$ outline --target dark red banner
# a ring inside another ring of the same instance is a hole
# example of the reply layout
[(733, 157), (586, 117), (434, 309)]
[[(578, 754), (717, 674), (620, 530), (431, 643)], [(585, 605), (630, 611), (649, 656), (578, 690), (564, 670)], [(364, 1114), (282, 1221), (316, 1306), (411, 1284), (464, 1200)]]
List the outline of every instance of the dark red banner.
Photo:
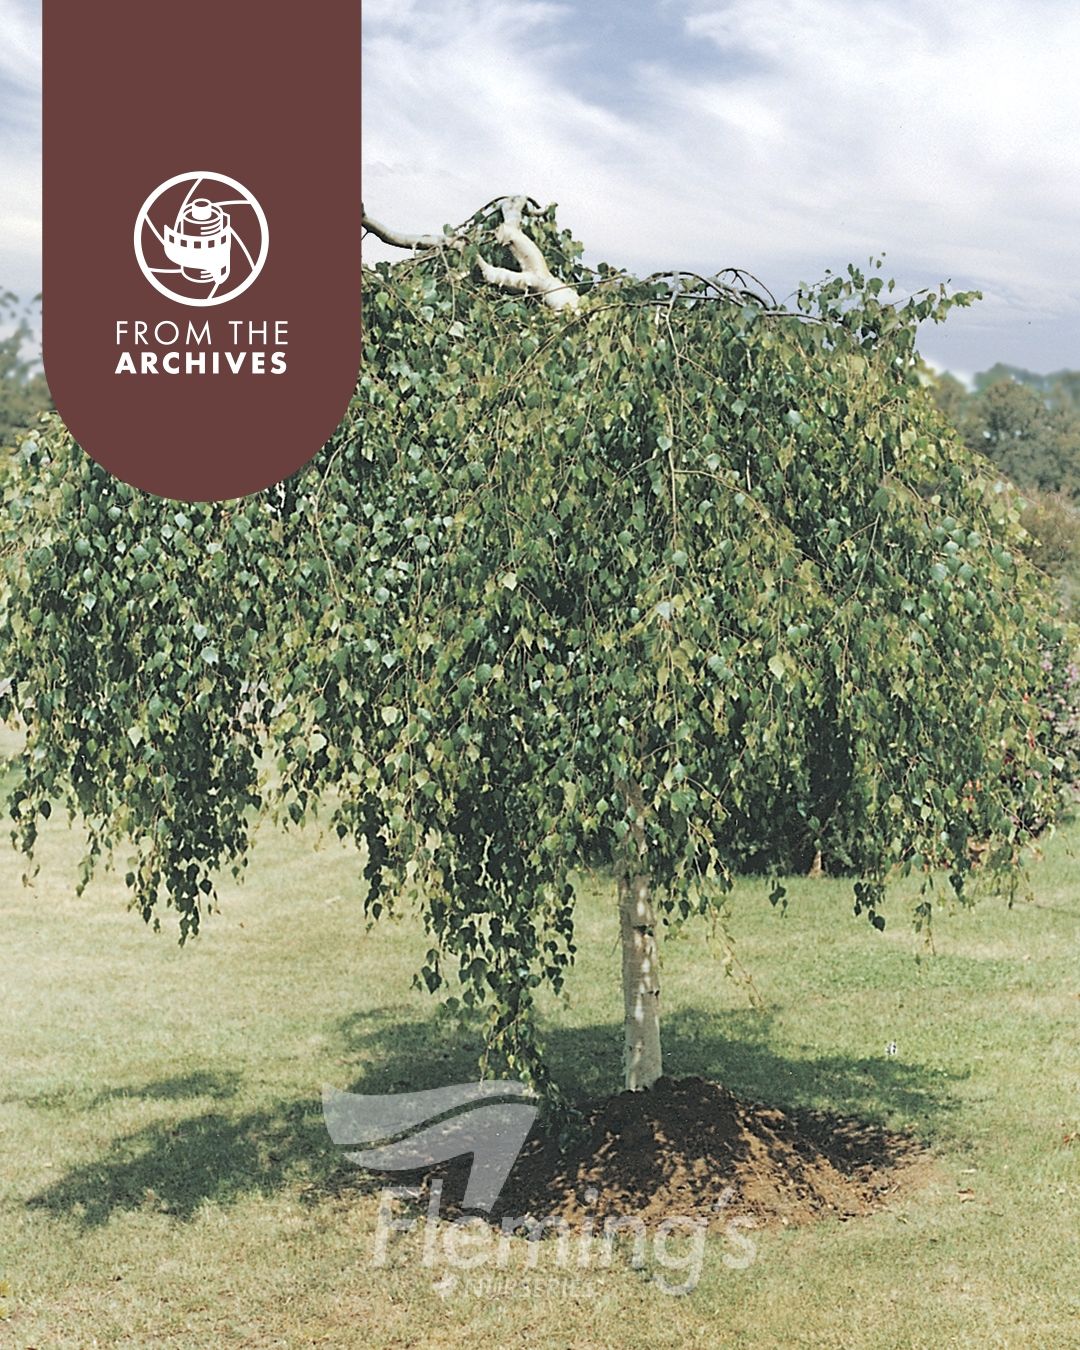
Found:
[(44, 0), (44, 362), (57, 410), (80, 445), (106, 469), (133, 485), (166, 497), (206, 501), (242, 496), (282, 480), (307, 462), (341, 421), (355, 383), (360, 357), (360, 14), (358, 0), (319, 0), (309, 5), (261, 0), (221, 0), (213, 5), (175, 0)]

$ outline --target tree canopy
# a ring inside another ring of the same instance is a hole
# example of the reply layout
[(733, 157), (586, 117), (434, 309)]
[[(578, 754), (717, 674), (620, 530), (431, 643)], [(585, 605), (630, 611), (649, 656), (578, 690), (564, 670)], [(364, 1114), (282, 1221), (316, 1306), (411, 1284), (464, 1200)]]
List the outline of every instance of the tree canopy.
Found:
[[(276, 491), (232, 503), (178, 506), (125, 487), (80, 452), (57, 419), (20, 449), (6, 492), (5, 581), (0, 637), (10, 683), (0, 713), (21, 715), (29, 731), (12, 808), (23, 848), (55, 803), (84, 817), (90, 834), (88, 861), (122, 845), (134, 904), (147, 919), (171, 903), (184, 934), (196, 930), (222, 867), (242, 868), (259, 806), (300, 823), (321, 807), (334, 830), (365, 848), (369, 916), (413, 898), (432, 937), (421, 977), (486, 1011), (489, 1053), (506, 1068), (545, 1081), (534, 1003), (541, 986), (560, 987), (574, 952), (572, 869), (633, 854), (665, 919), (677, 923), (721, 906), (733, 872), (805, 870), (815, 858), (853, 878), (855, 907), (881, 926), (886, 882), (896, 871), (945, 872), (963, 896), (977, 843), (990, 868), (1015, 869), (1030, 836), (1058, 814), (1074, 767), (1046, 715), (1046, 653), (1065, 650), (1040, 577), (1021, 555), (1016, 510), (919, 381), (915, 329), (970, 298), (934, 292), (897, 300), (874, 266), (829, 277), (784, 309), (745, 275), (633, 277), (604, 265), (591, 271), (553, 211), (533, 207), (523, 222), (553, 273), (581, 297), (561, 310), (505, 289), (491, 270), (516, 264), (494, 207), (400, 263), (364, 270), (364, 359), (349, 414), (317, 460)], [(931, 917), (931, 889), (924, 891), (916, 919)]]

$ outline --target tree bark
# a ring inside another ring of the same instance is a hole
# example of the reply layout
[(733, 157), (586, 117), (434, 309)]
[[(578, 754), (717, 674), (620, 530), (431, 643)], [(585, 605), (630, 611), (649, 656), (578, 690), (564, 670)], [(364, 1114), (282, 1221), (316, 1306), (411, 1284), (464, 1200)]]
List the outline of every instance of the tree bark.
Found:
[[(538, 295), (544, 304), (557, 311), (578, 309), (579, 299), (576, 289), (553, 274), (536, 243), (523, 232), (522, 219), (530, 199), (520, 196), (498, 199), (503, 220), (495, 232), (496, 241), (509, 247), (521, 270), (493, 266), (482, 257), (478, 257), (478, 265), (486, 282), (502, 289), (525, 292)], [(441, 235), (404, 233), (387, 227), (366, 214), (362, 207), (362, 228), (390, 246), (411, 250), (438, 250), (450, 247), (464, 247), (466, 227)]]
[(437, 249), (453, 245), (458, 237), (451, 234), (434, 235), (430, 234), (407, 234), (391, 229), (370, 217), (364, 212), (362, 204), (362, 228), (372, 234), (381, 241), (391, 246), (409, 250), (426, 249)]
[(552, 274), (538, 246), (523, 231), (521, 225), (527, 199), (520, 197), (503, 199), (502, 206), (503, 221), (496, 231), (496, 240), (509, 247), (520, 267), (520, 271), (492, 266), (481, 257), (477, 260), (482, 273), (487, 282), (505, 289), (524, 291), (539, 295), (544, 303), (557, 311), (564, 309), (576, 311), (579, 305), (579, 298), (575, 289)]
[(624, 1006), (624, 1047), (625, 1087), (630, 1090), (648, 1088), (662, 1075), (659, 1006), (660, 993), (657, 943), (655, 933), (655, 913), (651, 902), (649, 877), (643, 873), (620, 870), (618, 877)]
[(633, 785), (626, 795), (635, 812), (635, 821), (615, 861), (620, 919), (624, 1008), (624, 1083), (627, 1090), (648, 1089), (661, 1075), (659, 951), (656, 936), (656, 916), (651, 897), (651, 884), (646, 865), (646, 846), (641, 792)]

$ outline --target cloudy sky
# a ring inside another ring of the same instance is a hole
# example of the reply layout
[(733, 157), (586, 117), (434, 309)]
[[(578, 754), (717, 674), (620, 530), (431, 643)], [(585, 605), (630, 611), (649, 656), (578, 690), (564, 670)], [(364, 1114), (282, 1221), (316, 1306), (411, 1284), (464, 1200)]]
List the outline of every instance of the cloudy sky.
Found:
[[(985, 292), (982, 304), (923, 334), (923, 350), (934, 363), (967, 374), (1001, 360), (1042, 371), (1080, 366), (1080, 79), (1080, 7), (1063, 0), (713, 0), (365, 0), (364, 13), (364, 197), (370, 213), (403, 230), (423, 231), (458, 222), (495, 195), (519, 191), (560, 204), (561, 218), (588, 247), (588, 257), (642, 270), (679, 266), (705, 272), (742, 264), (783, 296), (802, 281), (885, 252), (887, 270), (907, 290), (944, 281)], [(39, 286), (39, 0), (0, 0), (0, 285), (30, 293)]]
[(592, 256), (642, 271), (677, 265), (704, 272), (739, 263), (760, 276), (778, 293), (884, 250), (887, 270), (908, 290), (945, 280), (985, 292), (982, 304), (923, 334), (923, 348), (935, 363), (968, 373), (1002, 360), (1043, 371), (1080, 364), (1080, 8), (1062, 0), (751, 0), (368, 0), (364, 7), (364, 197), (370, 213), (403, 229), (424, 230), (462, 219), (496, 194), (515, 190), (560, 203), (562, 217)]
[(0, 0), (0, 290), (12, 290), (28, 299), (41, 288), (40, 65), (40, 3), (36, 0)]

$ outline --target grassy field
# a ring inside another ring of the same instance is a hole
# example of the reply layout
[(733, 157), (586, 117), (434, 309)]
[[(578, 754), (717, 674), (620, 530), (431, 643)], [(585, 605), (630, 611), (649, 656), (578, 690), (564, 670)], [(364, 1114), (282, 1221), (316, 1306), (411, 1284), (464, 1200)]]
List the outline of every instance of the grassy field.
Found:
[[(935, 955), (922, 957), (897, 895), (883, 936), (851, 916), (849, 888), (833, 881), (794, 882), (787, 916), (771, 911), (760, 883), (738, 887), (731, 929), (766, 1007), (756, 1012), (695, 928), (665, 947), (667, 1070), (710, 1076), (755, 1099), (828, 1108), (917, 1130), (937, 1157), (926, 1184), (871, 1219), (709, 1238), (697, 1287), (681, 1297), (662, 1292), (654, 1259), (559, 1269), (542, 1250), (532, 1270), (516, 1252), (506, 1270), (425, 1267), (420, 1238), (402, 1238), (386, 1267), (372, 1264), (379, 1193), (338, 1157), (322, 1125), (321, 1083), (371, 1092), (440, 1085), (475, 1077), (476, 1031), (454, 1026), (409, 981), (427, 944), (412, 918), (364, 929), (354, 854), (311, 835), (262, 833), (245, 886), (223, 888), (222, 912), (182, 951), (169, 924), (156, 936), (126, 911), (122, 885), (110, 877), (73, 896), (79, 836), (55, 819), (44, 833), (39, 876), (24, 889), (21, 859), (4, 844), (0, 854), (3, 972), (0, 1035), (0, 1344), (21, 1347), (523, 1346), (580, 1347), (1074, 1347), (1080, 1344), (1080, 890), (1075, 855), (1080, 832), (1058, 835), (1032, 873), (1034, 899), (1013, 908), (989, 898), (974, 913), (940, 914)], [(599, 878), (581, 882), (580, 959), (566, 999), (549, 1006), (549, 1048), (560, 1076), (579, 1095), (618, 1089), (618, 957), (613, 904)]]

